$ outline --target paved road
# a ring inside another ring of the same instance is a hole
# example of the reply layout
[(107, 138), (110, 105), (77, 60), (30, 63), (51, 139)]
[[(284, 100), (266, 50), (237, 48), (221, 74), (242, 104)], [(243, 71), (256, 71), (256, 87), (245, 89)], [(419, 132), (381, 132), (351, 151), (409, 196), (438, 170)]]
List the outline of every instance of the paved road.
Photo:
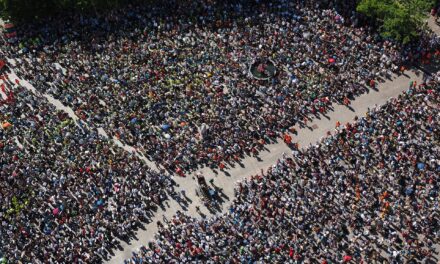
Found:
[(440, 35), (440, 28), (439, 23), (438, 25), (435, 21), (435, 18), (433, 16), (429, 16), (429, 18), (427, 20), (427, 24), (430, 29), (435, 33), (438, 35)]

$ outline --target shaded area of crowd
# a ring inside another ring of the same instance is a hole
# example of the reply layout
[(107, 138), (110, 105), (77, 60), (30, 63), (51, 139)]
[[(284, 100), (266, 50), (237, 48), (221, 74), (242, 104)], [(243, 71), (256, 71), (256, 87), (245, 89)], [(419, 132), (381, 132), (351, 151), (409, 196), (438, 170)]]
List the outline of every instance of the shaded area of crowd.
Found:
[(160, 230), (156, 237), (125, 263), (338, 263), (377, 263), (438, 263), (438, 250), (440, 243), (440, 218), (439, 211), (440, 165), (439, 86), (437, 81), (421, 85), (411, 84), (411, 88), (396, 99), (392, 99), (383, 106), (368, 111), (365, 117), (356, 118), (354, 123), (338, 124), (334, 132), (306, 150), (294, 149), (291, 155), (286, 154), (264, 174), (252, 176), (237, 185), (235, 199), (227, 213), (213, 218), (198, 220), (180, 212), (167, 222), (157, 222)]
[(76, 124), (63, 112), (58, 111), (42, 97), (34, 94), (22, 86), (19, 81), (13, 82), (3, 75), (1, 100), (5, 90), (10, 99), (0, 104), (0, 242), (0, 263), (99, 263), (101, 258), (107, 258), (113, 249), (119, 245), (119, 240), (128, 240), (133, 236), (133, 232), (150, 219), (152, 215), (167, 197), (166, 189), (172, 188), (173, 182), (167, 173), (152, 172), (141, 160), (117, 147), (80, 122)]
[[(20, 44), (6, 48), (6, 53), (17, 60), (21, 76), (30, 81), (39, 91), (48, 92), (75, 110), (76, 114), (89, 125), (105, 128), (109, 134), (134, 147), (168, 170), (179, 173), (204, 165), (222, 168), (243, 158), (243, 154), (256, 155), (268, 143), (279, 137), (295, 124), (307, 125), (309, 119), (324, 115), (331, 110), (331, 103), (350, 104), (350, 100), (376, 86), (377, 80), (401, 72), (404, 62), (427, 61), (439, 54), (426, 52), (436, 47), (436, 39), (430, 38), (403, 52), (394, 44), (368, 32), (367, 28), (351, 26), (357, 21), (354, 13), (344, 9), (356, 2), (344, 0), (338, 10), (346, 11), (345, 17), (333, 9), (316, 8), (316, 1), (256, 1), (251, 5), (245, 1), (176, 1), (143, 7), (132, 7), (92, 17), (80, 16), (50, 23), (22, 28), (19, 34), (26, 36)], [(258, 58), (270, 59), (276, 64), (278, 75), (269, 82), (256, 80), (248, 75), (249, 63)]]

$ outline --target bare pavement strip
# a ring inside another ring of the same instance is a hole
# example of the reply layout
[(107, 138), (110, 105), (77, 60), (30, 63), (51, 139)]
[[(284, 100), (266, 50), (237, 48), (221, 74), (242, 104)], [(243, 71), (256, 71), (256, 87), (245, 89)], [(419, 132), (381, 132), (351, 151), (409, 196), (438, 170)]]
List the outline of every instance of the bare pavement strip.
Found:
[[(200, 199), (196, 194), (197, 183), (194, 177), (197, 173), (201, 173), (208, 180), (213, 179), (215, 185), (221, 188), (226, 200), (222, 203), (221, 214), (231, 204), (234, 194), (234, 188), (237, 182), (266, 170), (282, 157), (283, 153), (290, 154), (290, 149), (280, 140), (275, 144), (267, 145), (266, 151), (260, 153), (259, 158), (248, 157), (234, 167), (223, 171), (213, 171), (209, 168), (204, 168), (186, 177), (174, 177), (179, 186), (178, 191), (184, 190), (186, 195), (191, 201), (188, 207), (183, 207), (174, 200), (170, 199), (165, 204), (165, 210), (159, 209), (149, 224), (145, 225), (143, 229), (138, 230), (135, 237), (128, 242), (121, 241), (122, 250), (114, 250), (115, 254), (107, 263), (121, 263), (132, 256), (132, 252), (138, 250), (141, 246), (154, 239), (154, 234), (158, 231), (156, 223), (164, 218), (170, 218), (179, 210), (194, 217), (201, 217), (195, 207), (200, 207), (201, 212), (208, 217), (212, 215), (202, 204)], [(378, 90), (371, 90), (366, 94), (358, 97), (351, 103), (351, 109), (341, 105), (334, 105), (334, 111), (328, 113), (327, 117), (316, 118), (308, 123), (309, 128), (297, 128), (298, 134), (293, 136), (293, 141), (302, 148), (306, 148), (311, 144), (315, 144), (329, 132), (333, 131), (337, 121), (343, 124), (353, 121), (355, 116), (363, 117), (368, 109), (386, 103), (391, 97), (396, 97), (404, 91), (408, 89), (410, 81), (416, 81), (422, 84), (423, 74), (420, 70), (411, 70), (400, 76), (394, 76), (392, 80), (388, 80), (378, 85)], [(41, 94), (58, 109), (66, 112), (76, 122), (78, 119), (73, 110), (47, 94)], [(116, 139), (112, 139), (116, 145), (138, 156), (154, 169), (158, 168), (133, 148), (122, 143)], [(38, 93), (32, 85), (24, 80), (20, 80), (21, 84), (33, 92)], [(100, 134), (107, 137), (106, 128), (97, 128)], [(20, 78), (13, 73), (8, 77), (12, 80)], [(430, 27), (435, 27), (432, 21)]]
[[(266, 151), (261, 152), (258, 158), (248, 157), (234, 167), (223, 171), (214, 171), (209, 168), (204, 168), (184, 177), (173, 177), (178, 185), (177, 191), (184, 190), (186, 195), (191, 201), (187, 207), (183, 207), (175, 201), (171, 199), (165, 202), (165, 210), (159, 209), (149, 223), (136, 232), (136, 236), (128, 242), (121, 241), (122, 250), (114, 250), (115, 255), (106, 263), (123, 263), (125, 259), (131, 258), (132, 252), (138, 250), (141, 246), (154, 239), (154, 234), (158, 231), (156, 223), (164, 218), (169, 219), (179, 210), (194, 217), (201, 217), (195, 207), (199, 207), (202, 213), (208, 217), (212, 215), (202, 204), (201, 200), (196, 194), (197, 184), (194, 176), (200, 172), (208, 180), (214, 179), (214, 184), (222, 189), (225, 199), (218, 214), (222, 213), (231, 204), (234, 194), (234, 188), (237, 182), (266, 170), (282, 157), (283, 153), (290, 154), (290, 148), (280, 140), (274, 144), (267, 145)], [(411, 70), (400, 76), (394, 76), (392, 80), (388, 80), (378, 85), (378, 90), (369, 90), (369, 92), (358, 97), (354, 100), (349, 108), (342, 105), (333, 105), (334, 110), (319, 119), (314, 119), (308, 123), (308, 128), (302, 128), (296, 127), (298, 134), (293, 136), (293, 141), (299, 144), (300, 148), (305, 148), (320, 141), (329, 131), (333, 131), (337, 121), (343, 124), (353, 121), (355, 116), (363, 117), (368, 109), (386, 103), (390, 98), (395, 97), (408, 89), (410, 80), (422, 83), (423, 77), (423, 72), (419, 70)], [(73, 119), (77, 122), (78, 118), (70, 107), (65, 106), (58, 100), (47, 94), (41, 94), (59, 110), (65, 111)], [(116, 139), (112, 139), (116, 145), (138, 156), (154, 169), (158, 168), (133, 148), (122, 143)], [(39, 93), (29, 82), (22, 80), (13, 72), (8, 76), (11, 81), (18, 79), (23, 86), (35, 93)], [(107, 137), (107, 134), (103, 128), (97, 128), (100, 134)]]
[[(179, 185), (178, 189), (185, 190), (185, 194), (192, 202), (187, 208), (181, 207), (175, 200), (169, 200), (166, 204), (166, 211), (159, 209), (150, 223), (146, 225), (144, 229), (139, 230), (135, 238), (128, 243), (122, 242), (123, 251), (115, 251), (116, 255), (107, 263), (123, 263), (124, 259), (131, 258), (133, 250), (137, 250), (143, 245), (152, 240), (157, 230), (156, 222), (161, 221), (164, 217), (169, 219), (179, 210), (194, 217), (201, 217), (197, 211), (196, 206), (200, 207), (201, 212), (209, 217), (210, 214), (205, 207), (201, 205), (200, 199), (196, 194), (196, 181), (193, 176), (197, 173), (201, 173), (207, 180), (214, 179), (214, 184), (223, 189), (223, 194), (230, 199), (222, 204), (222, 212), (231, 204), (234, 194), (234, 188), (237, 182), (242, 180), (247, 177), (257, 174), (275, 164), (278, 159), (282, 157), (283, 153), (290, 154), (291, 150), (282, 141), (267, 146), (267, 151), (260, 153), (259, 158), (248, 157), (231, 169), (224, 171), (218, 171), (214, 172), (209, 168), (205, 168), (185, 177), (176, 177), (175, 180)], [(327, 115), (328, 118), (315, 119), (307, 125), (314, 129), (304, 128), (297, 128), (298, 134), (293, 137), (293, 141), (298, 143), (300, 147), (304, 148), (310, 145), (318, 142), (326, 135), (328, 131), (332, 132), (337, 121), (343, 124), (348, 122), (352, 122), (355, 116), (363, 117), (368, 109), (385, 103), (391, 98), (396, 97), (403, 92), (408, 89), (410, 81), (422, 82), (423, 74), (421, 71), (416, 70), (412, 71), (407, 71), (405, 75), (399, 76), (378, 85), (378, 91), (372, 90), (368, 93), (361, 96), (352, 102), (351, 109), (341, 105), (335, 105), (334, 110)]]
[[(174, 200), (170, 199), (165, 204), (165, 210), (159, 209), (149, 223), (137, 232), (135, 237), (128, 242), (121, 241), (122, 250), (115, 250), (115, 256), (106, 263), (121, 263), (132, 256), (132, 252), (137, 250), (143, 245), (154, 238), (154, 234), (158, 231), (156, 223), (164, 218), (170, 218), (179, 210), (195, 217), (201, 217), (195, 207), (200, 207), (201, 212), (208, 217), (212, 215), (202, 204), (200, 199), (196, 194), (197, 185), (194, 176), (199, 173), (205, 176), (207, 180), (213, 179), (215, 185), (221, 188), (226, 200), (222, 203), (221, 214), (231, 204), (234, 194), (234, 188), (237, 182), (257, 174), (273, 165), (284, 153), (289, 154), (291, 150), (281, 140), (274, 144), (268, 145), (266, 151), (260, 153), (259, 158), (248, 157), (234, 167), (224, 171), (214, 171), (209, 168), (203, 168), (185, 177), (174, 177), (178, 185), (178, 191), (184, 190), (186, 195), (191, 201), (188, 207), (183, 207)], [(334, 110), (325, 117), (314, 119), (308, 123), (309, 128), (297, 128), (298, 134), (293, 136), (293, 141), (303, 148), (316, 143), (329, 132), (333, 131), (337, 121), (343, 124), (352, 121), (355, 116), (363, 117), (368, 109), (385, 103), (391, 98), (397, 96), (407, 89), (410, 81), (422, 82), (423, 74), (420, 70), (411, 70), (400, 76), (396, 76), (378, 85), (378, 90), (372, 90), (356, 98), (352, 103), (350, 109), (342, 105), (334, 105)], [(78, 119), (73, 110), (47, 94), (41, 94), (58, 109), (66, 112), (76, 122)], [(113, 138), (115, 144), (136, 155), (149, 164), (152, 168), (157, 169), (154, 164), (132, 148)], [(10, 80), (19, 79), (21, 84), (34, 93), (38, 93), (34, 87), (28, 82), (20, 79), (12, 72), (9, 76)], [(108, 136), (103, 128), (99, 128), (98, 132), (104, 136)]]

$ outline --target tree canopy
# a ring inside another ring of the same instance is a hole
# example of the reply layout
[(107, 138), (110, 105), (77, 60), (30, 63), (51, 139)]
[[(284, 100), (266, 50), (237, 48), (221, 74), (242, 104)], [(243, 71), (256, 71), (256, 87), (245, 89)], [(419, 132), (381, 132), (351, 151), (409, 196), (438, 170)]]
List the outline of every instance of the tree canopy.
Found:
[(429, 10), (435, 5), (435, 0), (361, 0), (357, 7), (357, 11), (380, 23), (380, 31), (383, 37), (391, 38), (404, 44), (416, 39), (419, 35), (420, 30), (424, 24), (424, 20), (427, 16)]
[[(434, 6), (436, 0), (358, 0), (357, 11), (369, 18), (379, 25), (379, 29), (383, 37), (393, 39), (399, 42), (406, 43), (416, 39), (419, 35), (420, 29), (422, 26), (430, 8)], [(62, 12), (76, 11), (81, 12), (92, 11), (97, 12), (103, 9), (117, 7), (121, 5), (136, 2), (153, 2), (153, 0), (0, 0), (0, 11), (2, 17), (12, 18), (14, 20), (33, 20), (53, 15)]]
[(123, 3), (135, 2), (134, 1), (122, 0), (0, 0), (0, 12), (3, 17), (13, 18), (15, 20), (25, 19), (30, 20), (41, 17), (49, 16), (57, 13), (61, 11), (71, 11), (75, 10), (80, 11), (95, 11), (107, 8), (113, 8)]

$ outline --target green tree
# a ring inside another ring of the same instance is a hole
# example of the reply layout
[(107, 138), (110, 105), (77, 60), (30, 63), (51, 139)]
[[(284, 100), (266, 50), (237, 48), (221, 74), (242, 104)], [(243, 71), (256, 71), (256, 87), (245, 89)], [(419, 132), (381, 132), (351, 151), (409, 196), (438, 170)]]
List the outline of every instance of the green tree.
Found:
[(44, 15), (45, 16), (53, 14), (56, 10), (56, 0), (47, 0), (43, 1), (39, 0), (0, 0), (0, 6), (1, 10), (0, 10), (2, 17), (10, 18), (15, 19), (33, 19), (36, 17)]
[(105, 9), (118, 7), (119, 5), (124, 4), (133, 3), (137, 1), (143, 1), (141, 0), (0, 0), (0, 15), (4, 18), (11, 18), (14, 20), (32, 20), (45, 17), (50, 16), (59, 12), (63, 12), (67, 10), (75, 10), (84, 12), (88, 11), (95, 12)]
[(428, 14), (429, 9), (434, 6), (435, 0), (361, 0), (357, 7), (357, 11), (377, 21), (381, 24), (380, 29), (382, 36), (394, 39), (405, 44), (418, 38), (420, 30), (424, 26), (424, 21)]

